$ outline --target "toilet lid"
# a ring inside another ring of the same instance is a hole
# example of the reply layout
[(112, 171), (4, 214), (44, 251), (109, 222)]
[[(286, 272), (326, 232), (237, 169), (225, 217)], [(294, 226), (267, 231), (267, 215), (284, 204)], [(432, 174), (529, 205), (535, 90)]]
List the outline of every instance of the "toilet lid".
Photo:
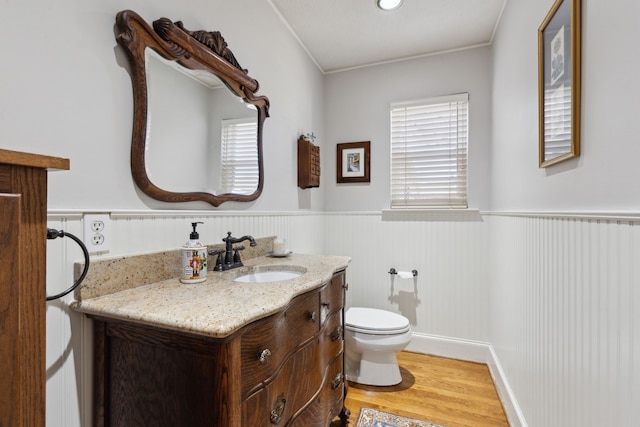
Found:
[(367, 331), (390, 332), (403, 332), (409, 329), (409, 322), (407, 318), (401, 315), (391, 312), (383, 310), (371, 308), (352, 307), (347, 310), (345, 317), (345, 322), (346, 326), (355, 329)]

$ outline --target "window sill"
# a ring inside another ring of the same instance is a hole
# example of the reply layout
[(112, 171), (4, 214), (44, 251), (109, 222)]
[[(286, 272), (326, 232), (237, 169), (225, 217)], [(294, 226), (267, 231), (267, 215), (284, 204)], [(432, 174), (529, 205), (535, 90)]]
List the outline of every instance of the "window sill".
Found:
[(459, 208), (413, 208), (409, 209), (382, 209), (382, 221), (460, 221), (469, 222), (482, 221), (482, 217), (479, 209)]

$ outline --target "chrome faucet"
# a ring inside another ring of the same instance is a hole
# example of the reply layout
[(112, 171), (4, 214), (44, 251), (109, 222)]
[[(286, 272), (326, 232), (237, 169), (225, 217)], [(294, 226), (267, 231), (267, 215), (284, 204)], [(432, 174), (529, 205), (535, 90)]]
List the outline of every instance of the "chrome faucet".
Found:
[(240, 256), (239, 251), (244, 250), (244, 246), (233, 247), (234, 244), (249, 240), (251, 248), (256, 246), (256, 241), (252, 236), (248, 235), (238, 238), (232, 237), (232, 233), (229, 231), (226, 237), (222, 239), (225, 243), (224, 259), (222, 259), (221, 253), (217, 260), (214, 270), (223, 271), (243, 266)]

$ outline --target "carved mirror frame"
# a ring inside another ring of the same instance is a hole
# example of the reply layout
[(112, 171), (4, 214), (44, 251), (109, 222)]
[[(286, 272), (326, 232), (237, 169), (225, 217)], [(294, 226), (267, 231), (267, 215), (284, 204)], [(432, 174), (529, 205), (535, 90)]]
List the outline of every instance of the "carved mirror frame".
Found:
[[(249, 202), (258, 198), (262, 192), (264, 179), (262, 146), (263, 124), (269, 113), (269, 101), (267, 97), (255, 95), (259, 88), (258, 82), (249, 76), (247, 70), (241, 67), (219, 32), (197, 31), (188, 31), (180, 21), (174, 23), (166, 18), (161, 18), (153, 22), (153, 28), (132, 10), (123, 10), (116, 15), (116, 40), (127, 54), (131, 69), (130, 74), (132, 80), (134, 105), (133, 112), (133, 125), (131, 149), (131, 168), (134, 181), (143, 192), (154, 199), (169, 202), (205, 201), (216, 207), (227, 201)], [(258, 185), (255, 192), (248, 194), (227, 193), (218, 195), (206, 192), (176, 192), (163, 189), (153, 183), (147, 173), (145, 154), (149, 113), (145, 53), (146, 48), (151, 48), (165, 59), (176, 62), (186, 69), (210, 72), (219, 78), (231, 92), (256, 107), (258, 113), (257, 122)]]

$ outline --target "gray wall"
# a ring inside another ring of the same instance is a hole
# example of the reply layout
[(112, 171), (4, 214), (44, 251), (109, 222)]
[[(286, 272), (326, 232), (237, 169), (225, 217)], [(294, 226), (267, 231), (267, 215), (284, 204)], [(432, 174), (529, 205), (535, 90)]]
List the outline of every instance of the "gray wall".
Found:
[[(640, 3), (635, 0), (600, 1), (583, 0), (582, 67), (582, 156), (541, 170), (538, 166), (537, 29), (554, 2), (548, 1), (509, 0), (493, 45), (493, 120), (491, 200), (492, 215), (489, 219), (490, 253), (490, 339), (529, 426), (637, 425), (640, 413), (636, 403), (640, 397), (640, 366), (638, 268), (640, 263), (638, 223), (640, 170), (637, 164), (640, 153), (637, 99), (640, 94), (640, 83), (637, 78), (640, 61), (637, 24), (640, 17)], [(562, 215), (545, 215), (550, 212), (566, 212)]]
[[(469, 92), (470, 108), (469, 163), (469, 207), (479, 209), (489, 208), (491, 104), (491, 72), (490, 51), (487, 46), (468, 50), (326, 75), (326, 99), (325, 108), (327, 138), (322, 183), (325, 193), (324, 209), (332, 211), (380, 210), (389, 207), (390, 183), (390, 103), (404, 100), (426, 98), (465, 92)], [(336, 184), (336, 143), (366, 141), (371, 141), (371, 182), (367, 184)]]
[(640, 4), (634, 0), (617, 0), (613, 2), (583, 0), (582, 69), (582, 154), (579, 158), (544, 169), (538, 168), (538, 141), (537, 30), (554, 0), (535, 1), (509, 0), (493, 45), (493, 124), (491, 193), (493, 210), (608, 210), (613, 211), (638, 210), (640, 203), (637, 190), (640, 173), (637, 163), (640, 153), (637, 100), (640, 93), (640, 83), (637, 78), (639, 65), (637, 23), (640, 16)]
[(71, 171), (50, 174), (49, 208), (97, 210), (168, 208), (173, 209), (196, 208), (209, 209), (209, 204), (174, 205), (157, 202), (140, 193), (132, 181), (129, 166), (132, 114), (132, 91), (125, 58), (114, 37), (115, 14), (124, 9), (134, 10), (150, 23), (161, 16), (180, 21), (190, 30), (219, 30), (243, 67), (261, 84), (259, 94), (268, 96), (271, 102), (271, 117), (266, 120), (264, 133), (265, 187), (262, 197), (252, 204), (225, 204), (219, 210), (238, 209), (281, 210), (318, 209), (322, 206), (321, 191), (298, 192), (296, 163), (298, 135), (312, 131), (323, 135), (323, 76), (266, 1), (244, 0), (225, 1), (219, 0), (182, 3), (164, 0), (150, 2), (141, 0), (119, 1), (98, 0), (89, 2), (66, 0), (54, 2), (9, 0), (2, 2), (0, 17), (0, 33), (5, 41), (2, 74), (0, 81), (0, 139), (3, 148), (71, 158)]
[[(183, 243), (182, 230), (148, 246), (136, 233), (141, 229), (153, 236), (166, 228), (162, 217), (155, 218), (153, 209), (182, 208), (149, 200), (135, 188), (128, 169), (132, 108), (131, 84), (113, 34), (115, 13), (129, 7), (150, 21), (162, 16), (184, 21), (188, 29), (219, 29), (240, 61), (261, 84), (261, 93), (271, 98), (271, 117), (265, 123), (266, 187), (262, 197), (252, 204), (222, 206), (221, 210), (240, 209), (255, 213), (235, 228), (258, 230), (262, 234), (283, 234), (293, 242), (303, 240), (299, 248), (317, 250), (324, 231), (331, 230), (323, 249), (352, 256), (350, 302), (397, 309), (390, 301), (387, 267), (421, 270), (417, 331), (491, 342), (530, 425), (628, 425), (640, 416), (633, 408), (640, 389), (637, 365), (640, 294), (634, 291), (639, 252), (625, 249), (638, 247), (637, 215), (629, 221), (579, 220), (591, 211), (611, 211), (619, 218), (640, 211), (637, 193), (638, 123), (635, 103), (640, 91), (637, 34), (640, 6), (636, 0), (599, 1), (584, 0), (582, 155), (578, 159), (545, 169), (537, 168), (537, 28), (554, 1), (509, 0), (493, 46), (322, 76), (265, 1), (252, 0), (172, 2), (63, 0), (58, 2), (5, 0), (0, 7), (0, 31), (5, 42), (0, 94), (0, 145), (5, 148), (71, 158), (71, 171), (50, 174), (50, 209), (70, 212), (51, 222), (57, 227), (81, 234), (81, 218), (72, 212), (130, 210), (150, 211), (132, 220), (116, 221), (116, 232), (127, 226), (126, 242), (115, 241), (118, 251), (158, 250)], [(471, 104), (470, 177), (470, 206), (490, 213), (474, 223), (436, 215), (432, 223), (388, 222), (366, 212), (388, 206), (388, 103), (392, 101), (468, 90)], [(47, 415), (52, 425), (90, 425), (90, 328), (64, 304), (50, 304), (47, 313)], [(338, 142), (372, 140), (372, 179), (371, 184), (335, 185), (335, 146)], [(296, 141), (299, 134), (311, 131), (318, 135), (323, 167), (321, 188), (302, 191), (296, 187)], [(71, 262), (80, 257), (71, 249), (48, 254), (48, 287), (57, 289), (69, 280)], [(202, 230), (215, 241), (231, 219), (213, 216)], [(541, 212), (572, 211), (568, 218), (540, 219)], [(296, 211), (322, 210), (337, 211), (309, 219)], [(287, 211), (292, 217), (261, 215), (260, 211)], [(514, 220), (503, 211), (524, 212), (524, 220)]]

